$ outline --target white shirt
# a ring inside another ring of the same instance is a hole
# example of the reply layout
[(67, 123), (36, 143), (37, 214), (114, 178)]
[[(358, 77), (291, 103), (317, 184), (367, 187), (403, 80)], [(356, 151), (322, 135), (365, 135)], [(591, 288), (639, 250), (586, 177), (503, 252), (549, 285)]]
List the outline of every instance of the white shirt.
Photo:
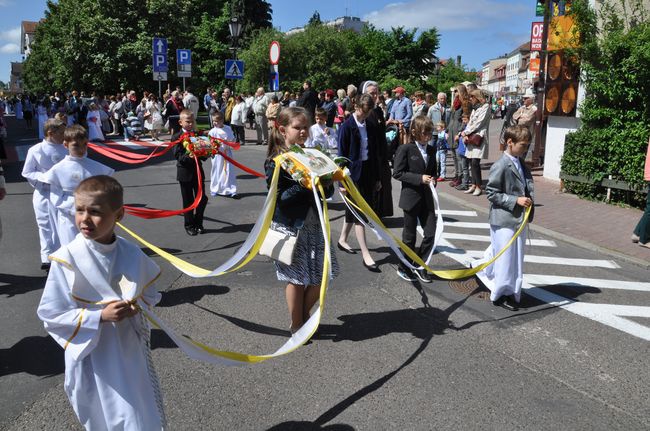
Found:
[(503, 153), (514, 163), (518, 170), (520, 175), (521, 180), (525, 185), (525, 178), (523, 169), (519, 158), (514, 156), (510, 154), (507, 151)]
[(362, 161), (368, 161), (368, 137), (367, 133), (366, 122), (360, 123), (357, 118), (355, 113), (353, 116), (359, 130), (361, 137), (360, 153)]
[(426, 143), (422, 144), (416, 141), (416, 145), (422, 156), (425, 162), (425, 165), (428, 164), (428, 160), (427, 147), (428, 143), (424, 142)]
[(41, 174), (46, 172), (68, 155), (68, 151), (63, 144), (55, 144), (45, 140), (31, 147), (28, 151), (22, 173), (22, 176), (27, 179), (30, 185), (35, 188), (40, 190), (45, 184), (41, 182), (40, 178)]

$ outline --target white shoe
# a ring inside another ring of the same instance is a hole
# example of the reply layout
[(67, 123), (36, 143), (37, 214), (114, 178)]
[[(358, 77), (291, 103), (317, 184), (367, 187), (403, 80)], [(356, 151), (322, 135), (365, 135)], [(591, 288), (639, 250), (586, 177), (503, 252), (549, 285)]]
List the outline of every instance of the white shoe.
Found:
[(471, 187), (463, 192), (463, 193), (468, 194), (473, 193), (476, 189), (476, 187), (475, 186), (471, 186)]
[(638, 235), (634, 234), (632, 234), (631, 239), (632, 242), (634, 243), (638, 243), (640, 239)]
[(474, 196), (479, 196), (483, 193), (482, 192), (481, 188), (476, 188), (474, 192), (471, 194)]

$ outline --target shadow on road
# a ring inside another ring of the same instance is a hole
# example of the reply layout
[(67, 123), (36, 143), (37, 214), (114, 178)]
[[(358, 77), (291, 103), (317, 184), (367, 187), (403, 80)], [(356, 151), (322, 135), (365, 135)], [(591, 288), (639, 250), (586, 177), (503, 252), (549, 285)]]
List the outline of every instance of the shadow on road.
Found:
[(162, 292), (162, 299), (157, 305), (157, 307), (170, 307), (188, 303), (193, 304), (197, 301), (201, 300), (205, 295), (222, 295), (227, 293), (231, 290), (226, 286), (210, 285), (202, 285), (198, 286), (190, 286), (178, 289)]
[(289, 421), (273, 426), (266, 431), (353, 431), (356, 429), (346, 424), (336, 424), (324, 426), (319, 425), (311, 422), (295, 421)]
[(8, 349), (0, 349), (0, 377), (16, 373), (25, 373), (37, 376), (48, 377), (57, 375), (63, 373), (65, 368), (64, 359), (61, 348), (50, 336), (30, 336), (24, 338)]
[(4, 284), (6, 285), (0, 286), (0, 295), (5, 295), (9, 297), (30, 292), (34, 290), (38, 290), (43, 288), (45, 284), (46, 276), (44, 275), (40, 277), (9, 274), (0, 274), (0, 283)]

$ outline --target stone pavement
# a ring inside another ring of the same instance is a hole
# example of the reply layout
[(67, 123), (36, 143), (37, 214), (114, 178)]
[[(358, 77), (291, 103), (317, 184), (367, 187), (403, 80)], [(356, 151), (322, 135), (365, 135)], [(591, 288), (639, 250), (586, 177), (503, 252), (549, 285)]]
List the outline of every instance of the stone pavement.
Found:
[[(642, 211), (637, 209), (619, 207), (599, 202), (583, 200), (572, 194), (561, 192), (559, 182), (543, 178), (541, 169), (533, 172), (535, 182), (536, 208), (534, 221), (531, 225), (531, 230), (593, 250), (637, 264), (645, 268), (650, 268), (650, 250), (632, 243), (630, 239), (633, 230), (641, 217)], [(8, 177), (7, 182), (20, 181), (20, 164), (15, 162), (23, 160), (27, 147), (37, 141), (36, 130), (26, 130), (23, 123), (18, 124), (13, 116), (8, 116), (7, 120), (9, 137), (6, 147), (9, 159), (4, 162)], [(489, 203), (484, 194), (478, 197), (466, 194), (451, 188), (447, 182), (438, 184), (438, 191), (446, 197), (473, 209), (487, 214)], [(486, 181), (491, 164), (501, 156), (498, 146), (498, 136), (503, 120), (492, 120), (490, 131), (490, 156), (482, 165), (483, 177)], [(256, 138), (256, 131), (246, 128), (246, 145), (254, 145)], [(169, 137), (163, 134), (162, 139)]]

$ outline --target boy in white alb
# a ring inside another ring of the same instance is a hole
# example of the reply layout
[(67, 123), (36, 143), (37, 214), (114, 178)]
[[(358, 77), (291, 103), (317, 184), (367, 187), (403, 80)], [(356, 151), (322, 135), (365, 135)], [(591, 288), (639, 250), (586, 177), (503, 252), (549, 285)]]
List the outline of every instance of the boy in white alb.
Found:
[(81, 182), (74, 193), (75, 203), (75, 221), (81, 233), (69, 244), (62, 247), (51, 256), (52, 265), (37, 312), (47, 331), (65, 349), (65, 391), (80, 422), (88, 430), (160, 430), (166, 425), (161, 394), (150, 354), (150, 329), (143, 315), (135, 304), (140, 297), (145, 304), (155, 305), (161, 296), (152, 285), (160, 273), (160, 268), (135, 245), (114, 234), (114, 226), (123, 216), (123, 189), (117, 181), (107, 176), (93, 176)]
[(50, 185), (42, 182), (40, 176), (66, 157), (68, 151), (63, 144), (63, 136), (66, 125), (62, 120), (51, 119), (46, 121), (44, 125), (45, 139), (41, 142), (31, 147), (28, 151), (22, 172), (22, 176), (27, 179), (30, 185), (35, 188), (32, 201), (39, 233), (41, 261), (41, 269), (48, 271), (50, 266), (48, 256), (60, 247), (59, 241), (56, 229), (56, 210), (50, 201)]
[[(219, 195), (239, 199), (237, 194), (236, 175), (232, 165), (220, 155), (216, 155), (212, 160), (210, 188), (210, 192), (213, 197)], [(234, 134), (230, 126), (224, 124), (224, 113), (217, 111), (212, 115), (213, 127), (208, 133), (210, 137), (222, 139), (231, 142), (235, 141)], [(220, 148), (227, 156), (232, 158), (232, 148), (226, 144), (221, 144)]]
[(112, 175), (115, 170), (100, 163), (86, 157), (88, 138), (86, 130), (82, 126), (74, 125), (65, 129), (63, 141), (70, 154), (41, 176), (41, 181), (50, 185), (50, 199), (57, 212), (57, 232), (60, 244), (65, 245), (71, 242), (79, 233), (74, 221), (74, 199), (73, 192), (83, 179), (97, 175)]
[(321, 108), (316, 108), (315, 115), (316, 123), (309, 128), (309, 137), (305, 143), (305, 147), (312, 148), (318, 146), (323, 150), (336, 153), (337, 144), (338, 140), (336, 130), (326, 126), (327, 114), (325, 110)]

